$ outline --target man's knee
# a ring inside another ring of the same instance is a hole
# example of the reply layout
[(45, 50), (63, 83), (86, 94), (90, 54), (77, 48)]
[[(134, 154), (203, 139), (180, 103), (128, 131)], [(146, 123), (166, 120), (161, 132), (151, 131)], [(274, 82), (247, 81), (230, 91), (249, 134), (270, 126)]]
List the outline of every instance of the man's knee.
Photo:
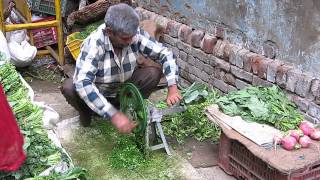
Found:
[(149, 78), (153, 79), (151, 80), (159, 81), (162, 75), (162, 73), (161, 69), (160, 69), (156, 67), (147, 67), (146, 70)]
[(72, 78), (70, 78), (66, 79), (63, 83), (63, 86), (62, 84), (60, 91), (61, 89), (62, 94), (67, 98), (71, 98), (76, 96), (76, 93)]

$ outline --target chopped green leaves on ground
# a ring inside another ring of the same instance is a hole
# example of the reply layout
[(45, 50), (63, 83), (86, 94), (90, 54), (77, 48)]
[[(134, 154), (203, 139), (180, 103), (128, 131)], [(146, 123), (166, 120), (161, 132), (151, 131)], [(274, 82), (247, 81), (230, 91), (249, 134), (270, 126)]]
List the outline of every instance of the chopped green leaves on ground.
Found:
[[(71, 128), (72, 136), (69, 138), (64, 139), (65, 147), (70, 154), (75, 164), (88, 169), (89, 179), (99, 180), (108, 179), (130, 179), (134, 180), (149, 179), (153, 180), (164, 179), (183, 179), (183, 174), (180, 174), (179, 167), (180, 169), (179, 160), (176, 156), (168, 156), (163, 150), (152, 151), (148, 159), (142, 159), (143, 155), (137, 148), (132, 136), (122, 135), (118, 133), (111, 123), (111, 122), (99, 117), (94, 117), (91, 126), (86, 128), (78, 127)], [(70, 129), (68, 126), (68, 131), (70, 134)], [(122, 163), (128, 163), (129, 165)]]
[(286, 95), (280, 88), (276, 86), (270, 87), (249, 87), (239, 91), (235, 91), (231, 92), (225, 96), (221, 97), (216, 101), (219, 107), (224, 113), (231, 116), (235, 116), (240, 115), (244, 120), (251, 121), (271, 125), (280, 130), (285, 131), (297, 128), (303, 117), (298, 111), (294, 103), (289, 100)]

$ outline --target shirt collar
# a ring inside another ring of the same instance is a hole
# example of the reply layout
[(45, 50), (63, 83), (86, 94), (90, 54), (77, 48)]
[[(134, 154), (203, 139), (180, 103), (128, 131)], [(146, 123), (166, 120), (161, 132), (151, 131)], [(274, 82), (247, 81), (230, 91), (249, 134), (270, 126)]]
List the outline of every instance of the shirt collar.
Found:
[(113, 51), (113, 47), (111, 42), (108, 36), (106, 35), (104, 35), (105, 39), (105, 50), (108, 51)]

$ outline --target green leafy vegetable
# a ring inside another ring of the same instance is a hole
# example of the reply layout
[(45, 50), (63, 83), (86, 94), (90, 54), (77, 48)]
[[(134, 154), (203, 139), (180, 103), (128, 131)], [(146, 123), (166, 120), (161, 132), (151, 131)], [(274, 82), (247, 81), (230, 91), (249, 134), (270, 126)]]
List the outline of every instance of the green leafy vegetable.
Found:
[(297, 128), (303, 117), (297, 110), (296, 106), (291, 102), (290, 102), (285, 94), (281, 89), (276, 86), (270, 87), (249, 87), (245, 89), (238, 91), (234, 91), (218, 99), (217, 103), (224, 113), (233, 116), (239, 115), (245, 120), (268, 124), (273, 126), (283, 131)]
[[(181, 91), (184, 98), (184, 102), (186, 103), (186, 111), (166, 116), (165, 116), (162, 124), (164, 129), (165, 134), (175, 137), (179, 143), (183, 143), (186, 137), (193, 137), (198, 140), (202, 141), (206, 139), (211, 139), (216, 142), (220, 136), (221, 129), (216, 125), (210, 122), (207, 118), (204, 112), (206, 107), (215, 102), (215, 101), (219, 96), (217, 92), (212, 90), (213, 91), (208, 92), (207, 88), (204, 84), (198, 83), (194, 83), (189, 87)], [(161, 102), (156, 106), (164, 107), (163, 102)]]
[(21, 131), (24, 136), (25, 143), (23, 147), (27, 154), (27, 159), (17, 172), (0, 172), (0, 179), (24, 179), (28, 178), (43, 179), (63, 179), (57, 174), (50, 174), (50, 176), (40, 177), (38, 175), (49, 167), (58, 163), (63, 159), (68, 162), (66, 155), (49, 140), (47, 133), (42, 126), (42, 120), (43, 112), (39, 107), (33, 104), (28, 96), (26, 87), (23, 85), (18, 73), (13, 65), (9, 64), (0, 65), (0, 82), (3, 87), (9, 103), (14, 113)]

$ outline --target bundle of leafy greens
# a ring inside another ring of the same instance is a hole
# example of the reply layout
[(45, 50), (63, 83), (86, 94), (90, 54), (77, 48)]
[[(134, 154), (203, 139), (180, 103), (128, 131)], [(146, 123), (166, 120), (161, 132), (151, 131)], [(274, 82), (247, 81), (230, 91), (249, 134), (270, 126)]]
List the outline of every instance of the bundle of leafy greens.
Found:
[(285, 131), (297, 128), (303, 117), (297, 110), (296, 106), (289, 100), (284, 92), (280, 88), (276, 86), (270, 87), (249, 87), (239, 91), (235, 91), (231, 92), (225, 96), (221, 97), (217, 100), (218, 107), (226, 114), (232, 116), (241, 116), (244, 120), (257, 122), (258, 123), (267, 124), (271, 125), (280, 130)]
[[(28, 96), (28, 92), (25, 86), (23, 85), (18, 73), (13, 65), (9, 64), (0, 65), (0, 82), (4, 88), (4, 90), (10, 105), (14, 113), (21, 131), (24, 136), (24, 145), (23, 147), (27, 155), (27, 159), (17, 172), (0, 172), (0, 179), (24, 179), (28, 178), (45, 179), (49, 179), (52, 177), (59, 177), (55, 179), (60, 179), (58, 174), (54, 174), (44, 177), (38, 177), (39, 174), (48, 168), (58, 163), (62, 160), (69, 163), (69, 160), (62, 150), (57, 148), (48, 137), (46, 132), (42, 126), (42, 120), (43, 112), (39, 107), (33, 104)], [(74, 175), (72, 168), (66, 174), (70, 173), (73, 177)], [(83, 169), (80, 171), (86, 172)], [(64, 173), (62, 176), (66, 177)]]
[(89, 26), (86, 26), (84, 30), (74, 36), (69, 37), (70, 42), (71, 41), (77, 39), (82, 40), (89, 36), (92, 32), (96, 30), (103, 22), (103, 20), (99, 21), (98, 21), (88, 25)]
[[(186, 111), (179, 113), (172, 114), (164, 117), (162, 125), (163, 125), (164, 131), (165, 134), (176, 138), (179, 143), (183, 143), (187, 137), (193, 137), (198, 140), (201, 141), (208, 139), (213, 139), (211, 140), (216, 141), (220, 138), (221, 129), (217, 125), (210, 122), (207, 118), (205, 114), (205, 108), (214, 103), (219, 96), (217, 92), (213, 90), (208, 92), (207, 86), (201, 83), (196, 82), (189, 87), (181, 90), (183, 98), (181, 105), (184, 105), (186, 107)], [(161, 102), (156, 105), (156, 107), (161, 108), (168, 108), (164, 102)]]

